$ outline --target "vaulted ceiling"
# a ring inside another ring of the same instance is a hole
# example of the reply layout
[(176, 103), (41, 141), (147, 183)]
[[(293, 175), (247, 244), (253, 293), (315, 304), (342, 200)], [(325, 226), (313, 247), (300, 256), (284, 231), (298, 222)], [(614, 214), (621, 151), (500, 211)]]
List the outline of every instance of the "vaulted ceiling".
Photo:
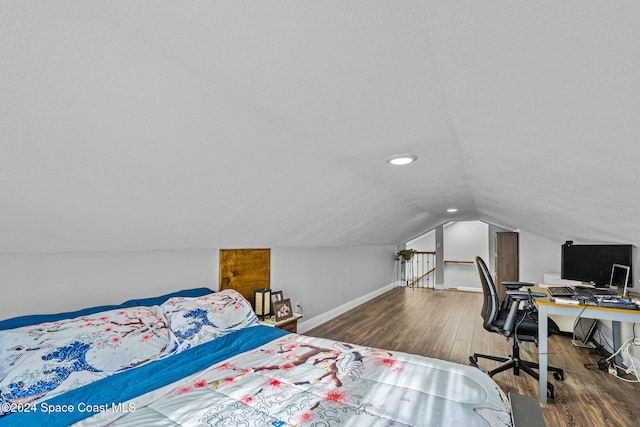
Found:
[[(559, 241), (640, 243), (640, 78), (640, 1), (599, 2), (594, 0), (481, 2), (454, 0), (424, 1), (167, 1), (145, 0), (124, 2), (4, 1), (0, 4), (0, 252), (191, 249), (223, 247), (302, 247), (398, 244), (449, 220), (479, 219), (505, 227), (523, 229)], [(404, 152), (418, 155), (418, 161), (406, 167), (390, 166), (384, 159)]]

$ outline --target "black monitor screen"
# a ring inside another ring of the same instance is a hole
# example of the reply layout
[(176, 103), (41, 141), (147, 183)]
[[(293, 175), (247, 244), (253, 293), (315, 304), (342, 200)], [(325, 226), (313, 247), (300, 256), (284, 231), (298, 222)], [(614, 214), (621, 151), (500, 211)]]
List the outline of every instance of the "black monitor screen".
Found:
[[(610, 280), (613, 264), (620, 264), (632, 267), (632, 245), (595, 245), (573, 244), (567, 241), (562, 247), (561, 270), (561, 279), (575, 280), (585, 282), (592, 282), (599, 286), (607, 286)], [(632, 275), (630, 274), (628, 280), (629, 286), (632, 286)]]

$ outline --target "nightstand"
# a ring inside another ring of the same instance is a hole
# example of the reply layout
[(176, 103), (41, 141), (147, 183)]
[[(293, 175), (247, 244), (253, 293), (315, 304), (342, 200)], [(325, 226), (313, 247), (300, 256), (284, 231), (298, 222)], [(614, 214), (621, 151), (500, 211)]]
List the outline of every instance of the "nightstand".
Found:
[(302, 314), (294, 313), (292, 317), (289, 318), (276, 323), (273, 316), (265, 318), (265, 319), (260, 321), (260, 324), (268, 326), (273, 326), (293, 333), (297, 333), (297, 321), (304, 316)]

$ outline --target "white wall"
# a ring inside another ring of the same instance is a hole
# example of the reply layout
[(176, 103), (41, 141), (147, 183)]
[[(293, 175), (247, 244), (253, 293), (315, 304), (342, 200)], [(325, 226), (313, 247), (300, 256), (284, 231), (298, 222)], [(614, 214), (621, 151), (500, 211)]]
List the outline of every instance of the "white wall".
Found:
[[(0, 301), (0, 319), (29, 314), (69, 311), (95, 305), (116, 304), (132, 298), (153, 296), (182, 289), (205, 286), (217, 291), (219, 263), (218, 249), (197, 251), (113, 252), (38, 254), (0, 254), (0, 281), (4, 294)], [(271, 249), (271, 275), (272, 289), (281, 290), (294, 301), (300, 301), (305, 312), (305, 318), (317, 315), (376, 290), (393, 282), (393, 275), (395, 246), (369, 246), (363, 247), (308, 249)]]
[(218, 281), (218, 250), (203, 251), (108, 252), (36, 254), (0, 254), (0, 281), (3, 291), (3, 297), (0, 301), (0, 319), (29, 314), (68, 311), (96, 305), (117, 304), (131, 298), (153, 296), (181, 289), (206, 286), (216, 290)]
[(300, 301), (306, 319), (312, 318), (357, 298), (375, 291), (395, 281), (394, 272), (396, 246), (360, 246), (358, 247), (330, 248), (295, 248), (281, 249), (275, 248), (271, 250), (271, 289), (283, 291), (285, 298), (290, 298), (292, 302)]
[[(489, 258), (488, 227), (486, 223), (479, 221), (459, 221), (444, 227), (444, 260), (474, 261), (476, 256), (480, 256), (485, 260)], [(481, 286), (477, 270), (474, 264), (459, 264), (445, 263), (444, 282), (446, 288), (459, 288), (476, 289), (480, 290)]]
[(436, 239), (435, 230), (432, 230), (408, 242), (406, 246), (409, 249), (413, 249), (424, 252), (431, 251), (436, 251)]
[(520, 262), (519, 269), (519, 279), (522, 281), (544, 283), (544, 273), (560, 273), (561, 251), (561, 242), (550, 240), (523, 230), (517, 230), (519, 233), (519, 258)]

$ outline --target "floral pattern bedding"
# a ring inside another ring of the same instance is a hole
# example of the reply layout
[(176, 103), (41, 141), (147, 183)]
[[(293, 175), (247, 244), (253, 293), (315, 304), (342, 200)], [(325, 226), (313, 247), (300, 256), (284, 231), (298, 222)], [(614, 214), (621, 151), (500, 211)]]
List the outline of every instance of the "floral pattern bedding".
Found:
[(194, 298), (173, 297), (161, 305), (167, 318), (172, 331), (181, 343), (181, 349), (186, 349), (207, 342), (234, 331), (250, 326), (256, 326), (259, 322), (249, 302), (236, 291), (228, 289), (220, 292)]
[(367, 348), (311, 337), (289, 334), (260, 347), (238, 355), (162, 389), (131, 401), (135, 411), (125, 414), (103, 413), (96, 418), (85, 420), (84, 425), (136, 426), (141, 425), (193, 426), (219, 425), (224, 426), (404, 426), (511, 426), (511, 419), (506, 398), (491, 379), (476, 368), (410, 354)]
[[(412, 425), (447, 426), (511, 426), (509, 406), (503, 394), (488, 376), (475, 368), (420, 356), (362, 347), (293, 334), (260, 325), (248, 302), (236, 291), (226, 290), (204, 296), (170, 298), (160, 305), (129, 307), (0, 331), (0, 424), (12, 426), (16, 416), (39, 417), (40, 425), (50, 425), (53, 420), (45, 413), (12, 414), (4, 408), (34, 402), (42, 408), (43, 402), (65, 400), (70, 395), (91, 388), (121, 395), (119, 387), (104, 387), (103, 383), (126, 378), (134, 379), (142, 388), (119, 401), (117, 407), (134, 409), (126, 412), (106, 408), (97, 410), (98, 414), (80, 421), (80, 425), (138, 426), (143, 425), (192, 426), (206, 425), (327, 426), (389, 426)], [(175, 376), (155, 366), (183, 366), (188, 361), (198, 361), (196, 368)], [(226, 356), (207, 359), (212, 355), (237, 347)]]
[(143, 365), (155, 360), (159, 360), (242, 328), (258, 324), (258, 320), (247, 301), (232, 289), (199, 297), (174, 297), (159, 306), (142, 306), (122, 308), (68, 319), (0, 331), (0, 408), (0, 416), (5, 415), (10, 404), (22, 404), (47, 399), (116, 373)]
[(119, 371), (141, 365), (155, 359), (165, 357), (176, 351), (179, 343), (170, 330), (161, 309), (156, 307), (134, 307), (126, 309), (109, 311), (73, 319), (24, 327), (0, 332), (0, 402), (5, 403), (22, 403), (34, 401), (46, 395), (51, 397), (64, 391), (84, 385)]

